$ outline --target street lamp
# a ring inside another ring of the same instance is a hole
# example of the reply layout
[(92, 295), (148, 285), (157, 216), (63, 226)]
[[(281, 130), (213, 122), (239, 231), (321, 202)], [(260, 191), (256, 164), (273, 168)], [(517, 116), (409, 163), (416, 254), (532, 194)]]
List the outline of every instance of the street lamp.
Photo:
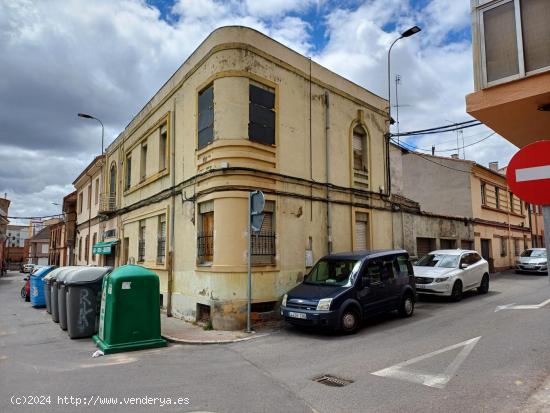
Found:
[[(388, 92), (388, 105), (389, 103), (388, 112), (388, 140), (390, 137), (391, 115), (391, 83), (390, 79), (391, 73), (390, 69), (391, 65), (391, 61), (390, 59), (391, 55), (391, 51), (396, 42), (403, 38), (409, 37), (421, 31), (421, 28), (417, 26), (413, 26), (405, 31), (396, 39), (393, 42), (390, 46), (387, 57), (387, 70)], [(399, 135), (398, 137), (398, 144), (399, 142)]]
[(82, 113), (78, 113), (78, 117), (89, 119), (94, 119), (98, 121), (101, 125), (102, 129), (101, 146), (101, 155), (103, 155), (104, 151), (104, 126), (101, 120), (91, 115)]

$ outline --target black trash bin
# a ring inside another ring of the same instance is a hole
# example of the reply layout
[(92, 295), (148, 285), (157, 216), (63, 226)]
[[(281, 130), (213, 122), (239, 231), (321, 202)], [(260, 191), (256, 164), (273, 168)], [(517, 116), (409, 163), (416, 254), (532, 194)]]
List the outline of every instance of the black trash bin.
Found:
[(59, 322), (59, 318), (58, 295), (58, 289), (57, 285), (58, 281), (62, 279), (66, 273), (78, 267), (71, 266), (69, 267), (61, 267), (59, 272), (57, 273), (56, 278), (52, 280), (51, 287), (51, 316), (53, 321), (57, 323)]
[(51, 314), (52, 310), (51, 305), (51, 287), (53, 282), (56, 278), (58, 273), (65, 267), (61, 267), (53, 270), (45, 276), (43, 280), (44, 282), (44, 293), (46, 304), (46, 309), (47, 313)]
[(64, 283), (67, 294), (67, 328), (70, 339), (78, 338), (91, 337), (98, 331), (99, 315), (103, 278), (112, 271), (112, 267), (86, 267), (72, 272), (65, 278)]

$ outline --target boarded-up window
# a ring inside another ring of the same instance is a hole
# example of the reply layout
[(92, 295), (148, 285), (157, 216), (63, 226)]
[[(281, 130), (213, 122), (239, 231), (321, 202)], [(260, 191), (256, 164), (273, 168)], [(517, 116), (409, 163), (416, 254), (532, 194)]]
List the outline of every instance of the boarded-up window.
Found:
[(368, 250), (370, 247), (370, 243), (368, 215), (367, 213), (359, 212), (355, 212), (355, 247), (354, 249), (359, 251)]
[(140, 220), (139, 223), (139, 228), (138, 249), (138, 262), (143, 262), (145, 257), (145, 247), (146, 221), (144, 220)]
[(140, 180), (142, 181), (146, 179), (147, 169), (147, 142), (144, 142), (141, 147), (140, 168)]
[(500, 240), (500, 253), (501, 257), (503, 257), (507, 256), (507, 240), (505, 237), (501, 237)]
[(110, 174), (109, 193), (110, 197), (114, 199), (116, 192), (116, 164), (113, 162), (110, 169)]
[(275, 94), (273, 90), (269, 88), (259, 85), (249, 84), (249, 123), (248, 130), (249, 140), (268, 145), (275, 145)]
[(514, 254), (516, 257), (520, 255), (521, 252), (520, 247), (520, 239), (518, 238), (514, 238)]
[(166, 163), (167, 141), (167, 127), (165, 123), (164, 125), (162, 125), (160, 129), (159, 146), (159, 170), (164, 170), (166, 167)]
[(92, 259), (94, 262), (96, 258), (95, 255), (97, 255), (93, 253), (93, 247), (97, 242), (97, 233), (95, 233), (93, 234), (92, 243)]
[(419, 258), (424, 256), (428, 254), (432, 251), (435, 250), (435, 239), (431, 238), (417, 237), (417, 255)]
[(467, 250), (471, 250), (474, 249), (474, 241), (468, 240), (461, 240), (461, 249)]
[(481, 201), (482, 205), (486, 205), (487, 204), (486, 189), (486, 184), (482, 182), (481, 185)]
[(199, 93), (198, 100), (198, 150), (213, 142), (214, 110), (214, 99), (213, 95), (214, 91), (213, 84)]
[(197, 254), (199, 263), (209, 263), (213, 261), (214, 246), (213, 242), (214, 232), (214, 206), (213, 201), (210, 201), (199, 204), (199, 218), (197, 240)]
[(125, 188), (126, 190), (130, 188), (131, 184), (132, 164), (132, 158), (131, 154), (129, 154), (126, 159), (126, 169), (125, 184)]
[(454, 239), (440, 239), (440, 248), (443, 249), (456, 249), (456, 240)]
[(511, 1), (490, 9), (483, 13), (483, 24), (487, 81), (490, 82), (505, 78), (519, 73), (519, 68), (515, 17), (514, 2)]
[(352, 143), (353, 149), (353, 159), (354, 169), (358, 171), (367, 171), (367, 136), (363, 128), (356, 126), (353, 131), (353, 139)]
[(266, 201), (264, 208), (264, 217), (261, 229), (258, 233), (253, 233), (251, 238), (252, 256), (252, 265), (270, 265), (275, 264), (276, 249), (275, 216), (275, 203), (272, 201)]
[(547, 0), (521, 0), (521, 12), (523, 43), (523, 49), (525, 61), (525, 69), (527, 72), (550, 66), (550, 2)]

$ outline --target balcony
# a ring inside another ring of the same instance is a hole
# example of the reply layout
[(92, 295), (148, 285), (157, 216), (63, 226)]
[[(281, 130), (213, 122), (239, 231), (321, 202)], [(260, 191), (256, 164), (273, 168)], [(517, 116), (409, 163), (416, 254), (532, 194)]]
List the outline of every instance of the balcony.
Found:
[(100, 196), (99, 209), (99, 213), (108, 214), (108, 213), (112, 213), (116, 211), (116, 196), (114, 195), (109, 195), (103, 194)]
[(474, 0), (473, 5), (473, 37), (475, 92), (466, 97), (467, 112), (474, 117), (517, 146), (522, 147), (537, 140), (550, 139), (550, 122), (547, 111), (550, 107), (550, 37), (550, 27), (547, 23), (550, 18), (550, 3), (546, 0)]

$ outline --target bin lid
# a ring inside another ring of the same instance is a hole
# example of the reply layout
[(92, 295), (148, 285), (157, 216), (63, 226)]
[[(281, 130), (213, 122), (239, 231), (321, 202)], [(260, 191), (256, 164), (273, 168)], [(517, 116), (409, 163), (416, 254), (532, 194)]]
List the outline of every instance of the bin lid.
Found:
[(46, 275), (43, 279), (45, 281), (52, 281), (56, 279), (58, 274), (64, 269), (68, 267), (59, 267), (54, 269)]
[(126, 277), (131, 276), (131, 277), (138, 276), (152, 276), (159, 277), (156, 273), (144, 267), (137, 265), (124, 265), (116, 268), (110, 275), (111, 279), (122, 277)]
[(42, 278), (43, 278), (56, 268), (56, 266), (45, 266), (36, 271), (35, 273), (31, 274), (31, 277)]
[(81, 267), (67, 274), (64, 278), (63, 282), (67, 285), (71, 285), (86, 284), (101, 280), (102, 280), (104, 276), (112, 271), (114, 268), (106, 266), (104, 267)]
[(57, 280), (58, 281), (63, 281), (64, 277), (71, 271), (78, 268), (80, 268), (76, 266), (63, 266), (65, 267), (60, 267), (57, 269), (55, 274), (51, 276), (50, 280), (53, 281)]

